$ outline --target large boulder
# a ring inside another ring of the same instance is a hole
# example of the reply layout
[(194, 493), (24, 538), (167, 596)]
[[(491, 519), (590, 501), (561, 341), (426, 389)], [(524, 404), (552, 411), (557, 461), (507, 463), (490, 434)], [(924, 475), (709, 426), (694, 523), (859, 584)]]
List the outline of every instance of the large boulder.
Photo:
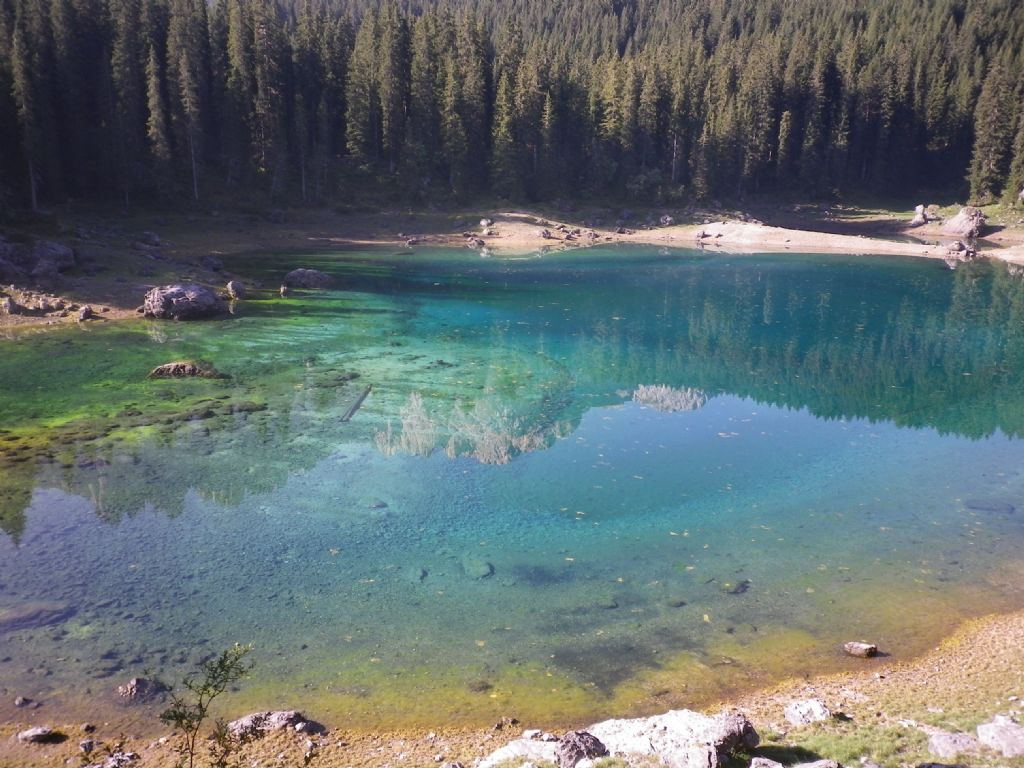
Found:
[(144, 300), (143, 316), (162, 319), (189, 320), (207, 318), (222, 314), (227, 310), (224, 302), (213, 289), (197, 284), (173, 284), (155, 287), (147, 293)]
[(753, 749), (759, 742), (759, 737), (748, 719), (737, 713), (725, 713), (712, 717), (688, 710), (675, 710), (653, 717), (622, 720), (609, 720), (590, 726), (587, 731), (602, 742), (612, 756), (653, 755), (669, 768), (716, 768), (735, 751)]
[(792, 701), (785, 709), (784, 714), (788, 722), (796, 726), (800, 726), (831, 719), (833, 715), (825, 703), (818, 699)]
[(915, 214), (909, 224), (910, 227), (917, 227), (925, 225), (928, 221), (928, 220), (924, 204), (920, 204), (915, 207)]
[(564, 735), (558, 743), (556, 749), (557, 762), (560, 768), (574, 768), (581, 760), (590, 760), (607, 755), (608, 751), (604, 744), (587, 731), (570, 731)]
[(973, 239), (978, 237), (985, 223), (985, 214), (978, 208), (971, 206), (962, 207), (957, 214), (943, 224), (942, 231), (947, 234), (968, 239)]
[(312, 723), (305, 718), (301, 713), (293, 710), (269, 711), (255, 712), (228, 723), (227, 728), (228, 732), (237, 739), (246, 740), (255, 738), (277, 730), (291, 729), (298, 731), (312, 730)]
[(477, 764), (477, 768), (495, 768), (500, 765), (508, 765), (512, 760), (515, 765), (541, 762), (556, 763), (558, 758), (557, 753), (558, 742), (554, 742), (537, 739), (523, 738), (510, 742), (489, 755)]
[(1003, 715), (996, 715), (992, 721), (982, 724), (977, 727), (978, 740), (986, 746), (1001, 753), (1005, 757), (1019, 757), (1024, 756), (1024, 726), (1019, 725), (1013, 718)]
[(285, 275), (282, 285), (292, 288), (316, 289), (330, 287), (332, 280), (330, 276), (318, 270), (303, 268), (298, 268), (291, 271)]

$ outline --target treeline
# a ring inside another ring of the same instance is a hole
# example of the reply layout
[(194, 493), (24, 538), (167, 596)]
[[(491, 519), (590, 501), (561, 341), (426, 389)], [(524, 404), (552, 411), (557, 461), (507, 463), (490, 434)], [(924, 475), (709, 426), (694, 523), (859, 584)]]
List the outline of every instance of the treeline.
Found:
[(371, 186), (407, 198), (492, 194), (520, 201), (587, 196), (624, 197), (646, 202), (722, 198), (791, 190), (813, 195), (840, 192), (908, 193), (926, 188), (969, 195), (975, 202), (1015, 201), (1024, 184), (1024, 5), (1017, 0), (833, 0), (462, 0), (383, 3), (361, 0), (43, 0), (0, 0), (0, 205), (32, 206), (73, 198), (168, 199), (234, 191), (279, 199), (330, 200)]

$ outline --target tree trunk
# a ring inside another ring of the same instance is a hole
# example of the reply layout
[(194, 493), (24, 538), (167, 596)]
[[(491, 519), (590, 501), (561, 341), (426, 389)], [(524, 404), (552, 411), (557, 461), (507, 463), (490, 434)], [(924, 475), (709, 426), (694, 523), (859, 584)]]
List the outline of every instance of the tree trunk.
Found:
[(28, 163), (28, 171), (30, 191), (31, 209), (33, 213), (38, 213), (38, 203), (36, 179), (33, 160), (29, 156)]
[(190, 124), (189, 131), (189, 144), (194, 196), (194, 201), (199, 202), (199, 197), (197, 175), (197, 169), (194, 144), (193, 129)]

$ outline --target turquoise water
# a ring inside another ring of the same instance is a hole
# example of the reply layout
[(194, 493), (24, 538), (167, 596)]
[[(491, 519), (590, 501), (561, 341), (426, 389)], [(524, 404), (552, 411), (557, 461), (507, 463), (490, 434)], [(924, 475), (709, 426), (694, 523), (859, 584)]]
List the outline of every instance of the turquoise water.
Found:
[[(489, 260), (467, 251), (367, 252), (265, 257), (249, 275), (269, 286), (293, 266), (315, 266), (336, 276), (337, 290), (242, 302), (229, 319), (202, 323), (100, 324), (0, 341), (0, 714), (14, 720), (13, 696), (24, 695), (70, 715), (101, 710), (135, 724), (151, 720), (152, 709), (119, 709), (113, 687), (146, 669), (173, 681), (233, 642), (254, 643), (255, 674), (227, 704), (229, 711), (297, 706), (326, 721), (378, 727), (458, 721), (480, 725), (506, 713), (540, 723), (704, 703), (786, 676), (848, 667), (840, 642), (863, 637), (902, 657), (926, 648), (966, 616), (1021, 607), (1024, 494), (1024, 279), (997, 265), (836, 256), (742, 256), (637, 248)], [(230, 379), (146, 380), (153, 365), (184, 358), (209, 361)]]

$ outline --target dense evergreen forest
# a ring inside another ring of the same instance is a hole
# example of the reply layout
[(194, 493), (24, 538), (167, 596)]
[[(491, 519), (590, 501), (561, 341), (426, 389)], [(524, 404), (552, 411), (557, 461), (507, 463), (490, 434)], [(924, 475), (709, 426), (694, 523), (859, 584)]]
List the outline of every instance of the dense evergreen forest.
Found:
[(485, 193), (516, 200), (599, 197), (658, 203), (689, 199), (740, 199), (755, 194), (907, 193), (935, 189), (980, 201), (1015, 201), (1024, 183), (1024, 3), (1016, 0), (412, 0), (385, 4), (367, 0), (0, 0), (0, 206), (34, 207), (75, 199), (171, 202), (226, 194), (284, 201), (334, 201), (370, 188), (405, 200), (466, 199)]

